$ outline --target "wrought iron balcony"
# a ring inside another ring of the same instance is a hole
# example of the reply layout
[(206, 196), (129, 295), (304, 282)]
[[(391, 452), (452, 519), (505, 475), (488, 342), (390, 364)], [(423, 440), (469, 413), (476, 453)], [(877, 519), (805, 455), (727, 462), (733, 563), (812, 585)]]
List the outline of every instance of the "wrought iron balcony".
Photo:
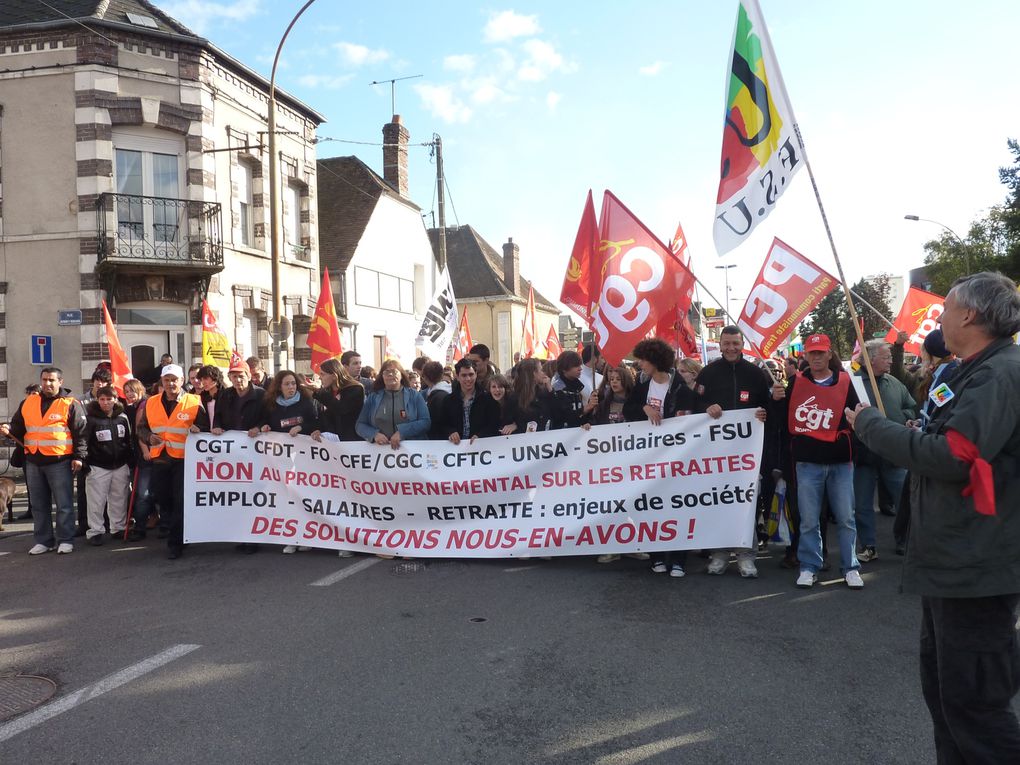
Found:
[(215, 273), (223, 269), (223, 247), (220, 203), (134, 195), (105, 193), (100, 195), (97, 204), (98, 252), (99, 268), (164, 273), (185, 270)]

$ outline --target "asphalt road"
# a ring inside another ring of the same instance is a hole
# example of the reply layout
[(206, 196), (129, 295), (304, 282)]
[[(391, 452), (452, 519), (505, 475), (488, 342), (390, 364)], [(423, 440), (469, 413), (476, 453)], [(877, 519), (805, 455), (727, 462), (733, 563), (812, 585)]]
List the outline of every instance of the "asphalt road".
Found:
[[(935, 760), (916, 670), (919, 605), (915, 598), (898, 594), (900, 560), (891, 554), (891, 521), (880, 517), (881, 558), (864, 566), (866, 588), (850, 592), (836, 573), (808, 592), (794, 588), (796, 573), (778, 568), (779, 552), (759, 558), (760, 579), (741, 580), (734, 564), (723, 578), (704, 575), (705, 560), (692, 555), (685, 579), (650, 574), (646, 563), (628, 559), (603, 567), (580, 557), (547, 561), (386, 561), (361, 556), (342, 560), (322, 550), (286, 556), (271, 548), (246, 557), (227, 545), (190, 546), (183, 560), (167, 561), (159, 541), (91, 548), (80, 543), (72, 555), (27, 556), (30, 534), (0, 538), (0, 675), (18, 672), (52, 678), (69, 709), (32, 725), (31, 713), (0, 723), (0, 763), (600, 763), (923, 763)], [(177, 646), (180, 655), (152, 669), (151, 658)], [(328, 585), (312, 585), (354, 566), (349, 575)]]

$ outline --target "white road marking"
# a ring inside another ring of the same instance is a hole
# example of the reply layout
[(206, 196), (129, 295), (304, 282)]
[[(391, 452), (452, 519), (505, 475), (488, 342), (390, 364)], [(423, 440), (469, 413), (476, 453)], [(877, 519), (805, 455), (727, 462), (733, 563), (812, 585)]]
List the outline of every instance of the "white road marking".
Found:
[(7, 551), (2, 551), (4, 552), (0, 552), (0, 556), (7, 555), (10, 553)]
[(504, 572), (509, 573), (515, 573), (529, 570), (534, 569), (540, 566), (537, 564), (532, 565), (520, 567), (516, 567), (503, 569)]
[(779, 593), (774, 593), (756, 596), (732, 602), (726, 605), (738, 605), (780, 596), (788, 594), (784, 592), (777, 592)]
[(112, 550), (111, 552), (122, 552), (144, 550), (148, 548), (141, 546), (134, 546), (132, 547), (119, 547)]
[(194, 644), (178, 644), (162, 652), (110, 675), (90, 685), (42, 706), (31, 712), (0, 726), (0, 742), (5, 741), (77, 706), (117, 688), (192, 652), (202, 646)]
[(364, 559), (346, 567), (335, 573), (313, 582), (308, 586), (315, 586), (322, 587), (329, 586), (364, 570), (381, 561), (382, 559), (374, 557)]

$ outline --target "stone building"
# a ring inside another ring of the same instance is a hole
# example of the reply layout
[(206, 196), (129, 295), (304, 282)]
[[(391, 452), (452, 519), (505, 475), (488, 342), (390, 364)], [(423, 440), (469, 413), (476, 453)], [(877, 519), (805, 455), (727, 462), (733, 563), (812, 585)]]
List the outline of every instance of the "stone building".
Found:
[[(32, 0), (4, 0), (0, 6), (0, 355), (0, 416), (6, 417), (21, 398), (23, 386), (38, 379), (40, 364), (32, 365), (33, 335), (49, 338), (53, 364), (64, 368), (66, 384), (77, 391), (106, 356), (99, 301), (107, 299), (137, 377), (143, 377), (166, 351), (185, 366), (201, 355), (200, 303), (205, 299), (241, 353), (270, 359), (268, 323), (272, 317), (267, 148), (268, 81), (144, 0), (68, 0), (52, 6)], [(297, 100), (277, 90), (278, 149), (281, 163), (282, 228), (286, 240), (279, 277), (285, 310), (298, 332), (306, 331), (319, 287), (317, 231), (315, 131), (324, 118)], [(282, 362), (307, 368), (307, 352), (300, 333)]]

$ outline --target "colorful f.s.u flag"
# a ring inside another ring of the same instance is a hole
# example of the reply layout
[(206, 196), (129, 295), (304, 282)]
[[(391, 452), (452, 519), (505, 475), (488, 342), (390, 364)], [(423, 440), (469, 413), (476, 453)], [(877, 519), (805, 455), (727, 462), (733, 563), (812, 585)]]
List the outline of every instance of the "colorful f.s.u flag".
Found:
[(804, 162), (804, 152), (798, 136), (795, 119), (757, 0), (740, 0), (737, 17), (726, 89), (725, 119), (714, 234), (717, 253), (723, 255), (742, 243), (759, 223), (767, 217)]

